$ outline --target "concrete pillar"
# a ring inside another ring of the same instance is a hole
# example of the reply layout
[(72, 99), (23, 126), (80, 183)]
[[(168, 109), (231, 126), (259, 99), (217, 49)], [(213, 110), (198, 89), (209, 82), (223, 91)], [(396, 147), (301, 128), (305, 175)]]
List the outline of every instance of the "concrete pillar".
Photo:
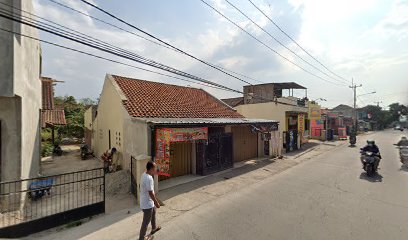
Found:
[[(141, 155), (137, 157), (136, 158), (136, 173), (137, 191), (136, 196), (137, 194), (137, 201), (139, 205), (140, 203), (140, 182), (142, 174), (146, 171), (146, 165), (148, 161), (151, 161), (151, 156)], [(154, 176), (154, 188), (156, 194), (158, 191), (158, 176)]]

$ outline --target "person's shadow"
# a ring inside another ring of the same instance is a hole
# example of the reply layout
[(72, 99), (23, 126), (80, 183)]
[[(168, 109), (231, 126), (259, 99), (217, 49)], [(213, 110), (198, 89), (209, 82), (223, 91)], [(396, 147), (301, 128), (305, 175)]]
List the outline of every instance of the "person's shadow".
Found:
[(376, 172), (373, 176), (369, 177), (366, 172), (362, 172), (360, 175), (360, 179), (366, 180), (370, 182), (382, 182), (383, 176), (381, 174), (377, 173)]

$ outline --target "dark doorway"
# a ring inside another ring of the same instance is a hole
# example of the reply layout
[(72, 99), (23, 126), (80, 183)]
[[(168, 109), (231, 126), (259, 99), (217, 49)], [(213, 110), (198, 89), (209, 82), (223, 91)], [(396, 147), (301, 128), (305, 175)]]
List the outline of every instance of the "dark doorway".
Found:
[(217, 130), (214, 129), (213, 131), (209, 130), (208, 143), (197, 143), (196, 154), (197, 152), (197, 173), (203, 175), (207, 175), (212, 173), (230, 168), (233, 166), (233, 155), (232, 138), (232, 134)]

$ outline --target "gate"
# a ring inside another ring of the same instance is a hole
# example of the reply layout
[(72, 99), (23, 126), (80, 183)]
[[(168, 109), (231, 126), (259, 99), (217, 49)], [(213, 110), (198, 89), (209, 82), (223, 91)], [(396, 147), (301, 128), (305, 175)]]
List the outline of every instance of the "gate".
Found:
[(95, 169), (73, 172), (56, 175), (0, 183), (0, 238), (17, 238), (58, 226), (69, 222), (78, 220), (105, 212), (105, 174), (103, 168), (97, 168)]
[(132, 155), (131, 158), (131, 188), (131, 192), (137, 199), (137, 182), (136, 178), (137, 174), (136, 160)]
[(230, 168), (233, 166), (232, 141), (232, 133), (214, 133), (208, 135), (208, 144), (202, 143), (197, 144), (197, 173), (203, 175), (207, 175), (212, 173)]

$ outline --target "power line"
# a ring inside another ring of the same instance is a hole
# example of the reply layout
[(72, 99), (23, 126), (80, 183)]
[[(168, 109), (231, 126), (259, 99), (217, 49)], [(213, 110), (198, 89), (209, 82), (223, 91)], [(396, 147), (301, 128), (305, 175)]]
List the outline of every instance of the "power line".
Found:
[(194, 81), (182, 78), (175, 76), (173, 76), (155, 71), (144, 68), (138, 67), (134, 65), (129, 64), (112, 59), (80, 50), (61, 45), (37, 38), (23, 34), (12, 31), (2, 28), (0, 28), (0, 30), (7, 32), (11, 34), (14, 34), (44, 43), (50, 45), (57, 47), (75, 52), (92, 57), (107, 61), (126, 66), (130, 67), (144, 71), (167, 77), (176, 79), (187, 82), (198, 84), (204, 86), (222, 90), (226, 91), (230, 91), (229, 90), (222, 88), (198, 82), (194, 82)]
[(140, 63), (167, 71), (171, 73), (192, 79), (219, 87), (223, 88), (227, 88), (230, 90), (241, 93), (238, 91), (233, 89), (216, 83), (184, 72), (156, 62), (150, 60), (140, 56), (139, 58), (131, 57), (125, 54), (116, 52), (110, 49), (105, 48), (100, 46), (94, 45), (86, 41), (62, 34), (63, 33), (56, 32), (45, 27), (36, 25), (36, 24), (25, 21), (21, 18), (15, 18), (9, 15), (4, 15), (4, 13), (0, 13), (0, 16), (8, 19), (14, 21), (30, 26), (51, 34), (82, 44), (92, 48), (106, 52), (120, 57)]
[[(323, 71), (319, 68), (307, 61), (302, 57), (300, 56), (295, 52), (284, 44), (279, 40), (273, 36), (273, 35), (258, 24), (240, 9), (235, 5), (230, 2), (229, 0), (225, 0), (228, 4), (236, 10), (242, 15), (270, 37), (279, 44), (289, 51), (308, 65), (312, 67), (316, 70), (322, 73), (328, 77), (336, 81), (339, 81), (338, 79), (334, 78)], [(340, 81), (340, 82), (345, 83), (341, 81)]]
[[(214, 7), (205, 1), (203, 0), (199, 0), (216, 12), (221, 16), (234, 25), (242, 31), (244, 32), (256, 41), (258, 42), (288, 62), (302, 70), (307, 73), (315, 77), (327, 82), (340, 86), (346, 86), (346, 85), (333, 82), (323, 78), (311, 72), (299, 65), (292, 61), (275, 50), (262, 41), (257, 38), (253, 35), (226, 16)], [(80, 0), (83, 1), (85, 0)]]
[[(231, 90), (227, 88), (223, 88), (205, 84), (200, 82), (195, 82), (191, 80), (185, 79), (154, 71), (129, 64), (112, 59), (80, 50), (54, 43), (34, 37), (13, 31), (2, 28), (0, 28), (0, 30), (13, 34), (14, 34), (34, 40), (51, 45), (57, 47), (75, 52), (92, 57), (103, 60), (130, 67), (148, 72), (176, 79), (209, 87), (226, 91), (244, 94), (244, 92), (241, 92), (237, 90)], [(261, 98), (256, 96), (252, 98), (263, 100), (271, 100), (269, 99)], [(288, 105), (293, 105), (283, 102), (275, 101), (275, 102)]]
[[(4, 8), (3, 11), (0, 11), (0, 17), (2, 17), (43, 31), (60, 37), (74, 42), (79, 43), (92, 48), (123, 58), (166, 71), (178, 75), (200, 82), (211, 85), (216, 88), (237, 93), (244, 94), (244, 92), (229, 88), (223, 85), (219, 84), (213, 82), (178, 70), (152, 61), (144, 61), (144, 59), (149, 59), (140, 56), (141, 59), (133, 58), (121, 53), (116, 52), (110, 49), (107, 49), (100, 45), (96, 46), (88, 43), (82, 39), (72, 37), (73, 34), (67, 36), (66, 34), (59, 32), (55, 32), (52, 28), (36, 25), (33, 21), (29, 22), (24, 20), (25, 16), (21, 15), (16, 17), (20, 18), (14, 18), (15, 11), (11, 15), (9, 14), (4, 15)], [(114, 60), (99, 56), (79, 50), (67, 47), (49, 42), (36, 38), (11, 31), (10, 30), (2, 29), (3, 30), (19, 35), (28, 37), (49, 44), (60, 47), (105, 60), (128, 66), (150, 72), (178, 79), (185, 81), (187, 79), (182, 79), (172, 76), (141, 68), (128, 64)], [(255, 95), (251, 98), (263, 100), (272, 101), (283, 104), (297, 106), (295, 105), (284, 102), (277, 101), (276, 99), (269, 99), (261, 97)], [(151, 62), (156, 63), (151, 65)]]
[[(173, 48), (169, 47), (165, 45), (152, 40), (136, 33), (123, 28), (116, 25), (108, 22), (99, 18), (93, 16), (84, 12), (56, 1), (54, 0), (48, 0), (62, 7), (70, 10), (87, 17), (94, 19), (94, 20), (109, 26), (128, 33), (143, 39), (149, 42), (173, 51), (177, 53), (181, 53), (179, 51)], [(254, 78), (234, 71), (215, 64), (212, 64), (224, 70), (251, 80), (262, 83), (266, 83), (264, 82)]]
[(293, 42), (302, 50), (309, 56), (312, 58), (323, 67), (328, 71), (339, 78), (344, 80), (347, 82), (349, 82), (350, 81), (338, 75), (332, 71), (320, 61), (315, 57), (311, 54), (305, 49), (295, 40), (287, 33), (272, 19), (263, 11), (257, 6), (254, 4), (252, 0), (248, 0), (255, 8), (271, 22), (276, 27), (286, 36)]
[(122, 23), (123, 23), (130, 27), (135, 29), (140, 32), (141, 32), (150, 37), (174, 49), (175, 49), (181, 53), (186, 55), (204, 64), (221, 72), (227, 75), (247, 84), (252, 85), (251, 83), (238, 77), (231, 74), (223, 70), (217, 66), (207, 62), (184, 51), (179, 48), (174, 46), (167, 42), (140, 28), (135, 26), (136, 25), (131, 24), (126, 21), (103, 9), (85, 0), (79, 0), (88, 5), (115, 19)]

